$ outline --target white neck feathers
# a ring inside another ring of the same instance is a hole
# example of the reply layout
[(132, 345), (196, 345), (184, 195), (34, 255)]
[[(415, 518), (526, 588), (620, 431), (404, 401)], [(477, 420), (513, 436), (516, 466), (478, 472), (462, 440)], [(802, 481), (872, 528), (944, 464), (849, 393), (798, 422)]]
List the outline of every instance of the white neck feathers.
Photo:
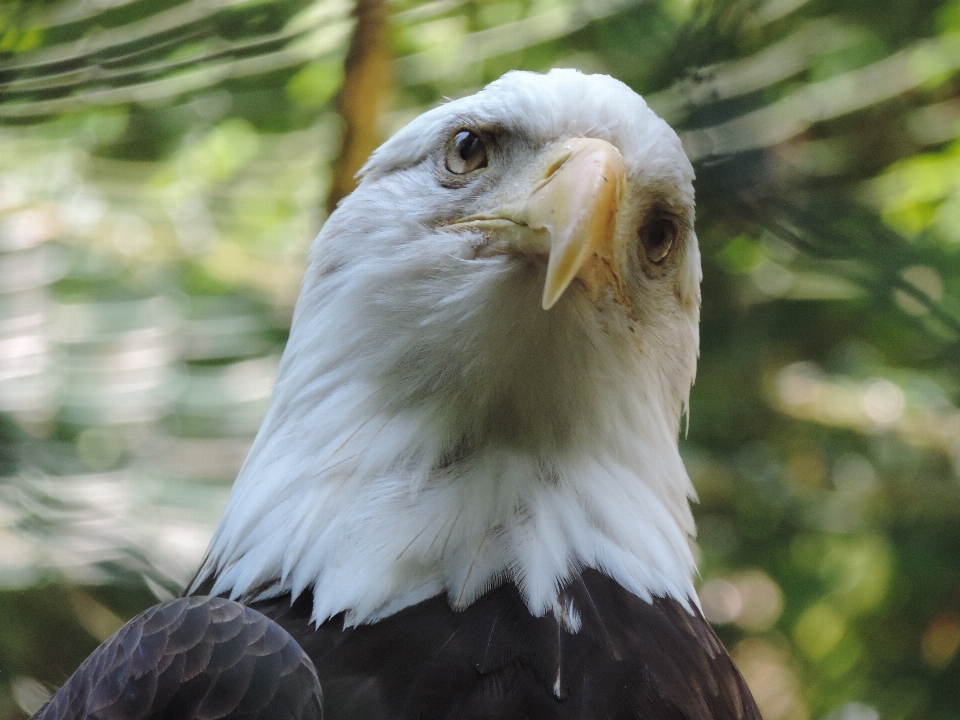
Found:
[(432, 259), (445, 270), (425, 275), (414, 262), (392, 261), (387, 268), (314, 264), (308, 273), (269, 413), (238, 480), (197, 582), (214, 577), (213, 594), (263, 597), (313, 588), (316, 623), (345, 611), (347, 624), (371, 622), (442, 592), (455, 607), (464, 607), (498, 583), (515, 582), (534, 615), (556, 611), (558, 588), (582, 567), (598, 568), (641, 597), (669, 595), (685, 603), (693, 599), (694, 560), (688, 543), (695, 530), (688, 501), (694, 493), (678, 452), (676, 431), (697, 358), (695, 336), (677, 378), (662, 374), (673, 350), (656, 347), (657, 327), (649, 327), (642, 353), (630, 331), (610, 332), (610, 325), (629, 320), (598, 314), (586, 298), (570, 293), (548, 314), (539, 309), (538, 269), (496, 258), (466, 262), (453, 249)]

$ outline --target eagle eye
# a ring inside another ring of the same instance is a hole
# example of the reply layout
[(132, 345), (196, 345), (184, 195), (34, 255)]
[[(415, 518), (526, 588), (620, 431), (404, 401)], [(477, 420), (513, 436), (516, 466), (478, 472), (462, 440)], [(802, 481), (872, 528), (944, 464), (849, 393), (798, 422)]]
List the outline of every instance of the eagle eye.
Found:
[(448, 140), (445, 156), (445, 167), (449, 172), (460, 175), (467, 174), (487, 166), (488, 162), (486, 148), (482, 139), (475, 133), (468, 130), (459, 130)]
[(647, 258), (651, 263), (658, 264), (664, 261), (679, 234), (678, 222), (672, 218), (659, 216), (649, 219), (638, 231)]

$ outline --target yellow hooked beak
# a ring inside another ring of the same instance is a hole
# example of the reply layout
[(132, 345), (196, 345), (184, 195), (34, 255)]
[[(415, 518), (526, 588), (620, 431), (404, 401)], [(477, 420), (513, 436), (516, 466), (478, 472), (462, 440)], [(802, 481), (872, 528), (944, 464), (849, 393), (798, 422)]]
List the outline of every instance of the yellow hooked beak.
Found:
[(475, 228), (484, 231), (490, 242), (480, 250), (480, 254), (521, 254), (547, 258), (547, 272), (542, 298), (542, 306), (546, 311), (553, 307), (573, 280), (578, 277), (584, 282), (595, 301), (606, 288), (612, 289), (617, 300), (623, 305), (629, 306), (618, 270), (623, 261), (619, 259), (615, 233), (617, 217), (626, 183), (625, 164), (617, 148), (604, 140), (576, 137), (560, 142), (547, 153), (542, 170), (536, 174), (530, 191), (518, 201), (509, 201), (493, 213), (469, 217), (452, 223), (450, 227)]
[(623, 296), (614, 241), (617, 216), (626, 179), (624, 162), (617, 148), (603, 140), (587, 138), (572, 138), (562, 143), (550, 154), (545, 176), (518, 210), (515, 219), (535, 230), (544, 229), (549, 235), (548, 265), (541, 306), (547, 311), (556, 303), (576, 276), (580, 275), (594, 294), (606, 283), (611, 284), (618, 296)]

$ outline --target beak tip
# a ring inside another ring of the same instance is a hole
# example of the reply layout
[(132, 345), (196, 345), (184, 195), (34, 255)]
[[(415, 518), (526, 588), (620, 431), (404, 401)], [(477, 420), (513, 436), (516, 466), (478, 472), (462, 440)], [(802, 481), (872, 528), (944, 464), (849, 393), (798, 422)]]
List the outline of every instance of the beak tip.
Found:
[(548, 311), (556, 304), (562, 294), (562, 291), (558, 293), (550, 293), (547, 287), (545, 289), (541, 304), (543, 310)]

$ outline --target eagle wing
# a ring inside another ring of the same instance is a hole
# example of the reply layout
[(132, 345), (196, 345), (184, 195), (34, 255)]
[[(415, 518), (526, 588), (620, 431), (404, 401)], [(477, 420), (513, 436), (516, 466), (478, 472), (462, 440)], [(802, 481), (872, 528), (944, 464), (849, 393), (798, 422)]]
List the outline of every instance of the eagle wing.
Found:
[(320, 720), (323, 716), (321, 690), (313, 664), (294, 639), (281, 627), (254, 609), (223, 598), (195, 596), (161, 603), (138, 615), (96, 649), (55, 695), (36, 714), (33, 720), (227, 720), (256, 719)]

